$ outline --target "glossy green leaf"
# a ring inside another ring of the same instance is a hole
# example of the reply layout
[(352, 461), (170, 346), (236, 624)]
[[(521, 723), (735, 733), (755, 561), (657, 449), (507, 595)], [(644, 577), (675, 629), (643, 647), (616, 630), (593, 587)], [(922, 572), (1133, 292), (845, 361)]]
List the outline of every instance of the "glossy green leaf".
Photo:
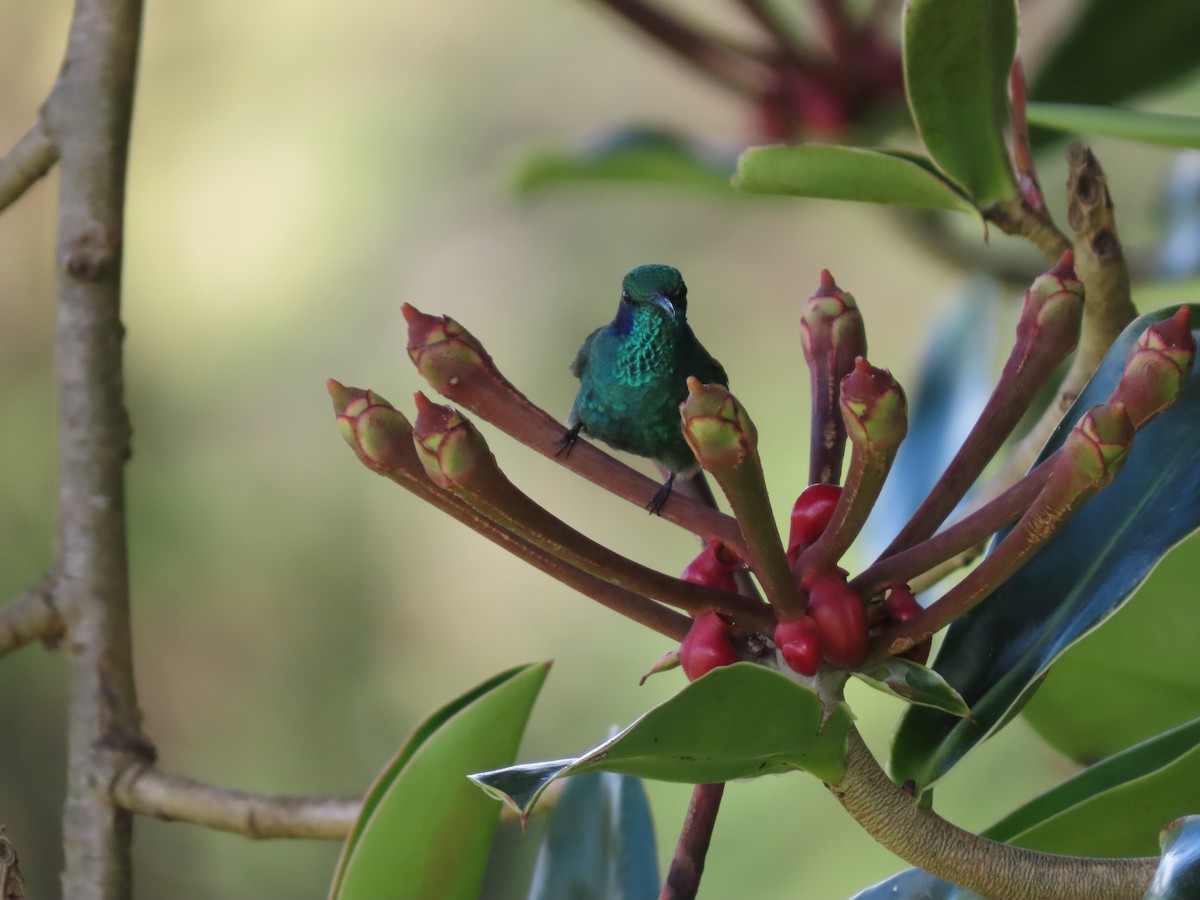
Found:
[(1027, 117), (1030, 124), (1039, 125), (1056, 130), (1095, 136), (1107, 136), (1168, 147), (1187, 148), (1200, 148), (1200, 117), (1111, 107), (1058, 103), (1040, 103), (1032, 102), (1027, 105)]
[[(1075, 775), (1026, 804), (982, 833), (987, 837), (1033, 849), (1073, 855), (1114, 856), (1155, 855), (1156, 839), (1162, 823), (1200, 806), (1200, 719), (1126, 750)], [(912, 868), (858, 894), (853, 900), (975, 900), (979, 896)]]
[(846, 704), (837, 704), (823, 723), (824, 705), (815, 692), (772, 669), (749, 663), (739, 663), (713, 670), (646, 714), (620, 733), (579, 758), (509, 767), (470, 776), (485, 791), (526, 816), (547, 786), (556, 779), (587, 771), (612, 771), (659, 780), (689, 783), (714, 783), (803, 769), (832, 784), (843, 777), (846, 739), (853, 718)]
[(530, 710), (548, 671), (548, 662), (514, 668), (492, 678), (443, 707), (419, 724), (367, 793), (360, 816), (344, 846), (329, 896), (335, 900), (356, 900), (382, 897), (403, 898), (475, 898), (480, 889), (499, 811), (477, 792), (465, 776), (481, 766), (501, 765), (514, 758)]
[(529, 152), (519, 163), (513, 181), (519, 194), (527, 195), (550, 187), (587, 182), (620, 182), (665, 184), (730, 193), (729, 179), (734, 167), (734, 154), (721, 152), (671, 133), (650, 129), (629, 128), (610, 133), (578, 148), (546, 149)]
[(733, 181), (735, 188), (748, 193), (773, 194), (975, 212), (975, 208), (968, 198), (924, 159), (899, 152), (817, 144), (796, 146), (770, 146), (751, 148), (740, 155)]
[(1052, 746), (1078, 762), (1089, 764), (1186, 721), (1200, 717), (1200, 681), (1196, 674), (1196, 614), (1195, 585), (1200, 584), (1200, 538), (1192, 537), (1173, 551), (1159, 564), (1135, 598), (1101, 627), (1067, 651), (1055, 664), (1022, 714)]
[(556, 801), (535, 865), (528, 900), (640, 900), (658, 895), (659, 879), (655, 833), (648, 800), (641, 779), (610, 772), (593, 772), (570, 779)]
[(1090, 0), (1083, 5), (1036, 72), (1032, 73), (1029, 96), (1033, 100), (1102, 105), (1116, 103), (1187, 75), (1200, 65), (1200, 5), (1193, 0), (1156, 0), (1147, 4), (1122, 0)]
[(1161, 841), (1162, 857), (1157, 872), (1143, 900), (1194, 900), (1200, 896), (1200, 816), (1192, 815), (1173, 821), (1163, 832)]
[(926, 706), (941, 710), (951, 715), (965, 717), (970, 715), (970, 711), (960, 694), (937, 673), (925, 666), (900, 657), (889, 657), (870, 667), (853, 673), (870, 686), (904, 700), (911, 704)]
[[(893, 744), (892, 771), (898, 781), (912, 779), (921, 789), (933, 784), (973, 747), (1005, 724), (1023, 705), (1054, 661), (1065, 651), (1119, 610), (1167, 552), (1200, 526), (1200, 372), (1196, 370), (1176, 405), (1147, 425), (1136, 438), (1125, 465), (1113, 484), (1089, 502), (1036, 556), (986, 600), (951, 626), (933, 667), (963, 695), (976, 721), (959, 719), (927, 708), (906, 709)], [(1145, 328), (1175, 311), (1167, 308), (1138, 318), (1120, 336), (1043, 451), (1052, 453), (1085, 410), (1108, 397), (1119, 379), (1133, 342)], [(1193, 307), (1193, 322), (1200, 322), (1200, 307)]]
[(980, 207), (1017, 195), (1007, 150), (1004, 132), (1008, 114), (1007, 81), (1016, 49), (1017, 15), (1015, 0), (907, 0), (903, 14), (903, 50), (906, 90), (915, 125), (933, 161), (963, 188)]

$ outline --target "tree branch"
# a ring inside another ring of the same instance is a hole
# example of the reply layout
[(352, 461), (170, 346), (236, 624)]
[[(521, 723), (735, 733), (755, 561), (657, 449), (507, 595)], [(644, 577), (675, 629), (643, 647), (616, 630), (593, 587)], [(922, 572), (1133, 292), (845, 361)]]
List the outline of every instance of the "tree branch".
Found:
[(38, 583), (0, 607), (0, 657), (36, 640), (55, 641), (62, 637), (65, 625), (54, 599), (54, 575), (48, 572)]
[(182, 821), (255, 839), (290, 838), (341, 840), (349, 833), (360, 812), (361, 797), (305, 796), (249, 792), (218, 786), (163, 772), (151, 765), (137, 763), (122, 770), (111, 783), (112, 802), (129, 811), (168, 821)]
[(849, 734), (845, 776), (840, 783), (828, 786), (833, 795), (876, 841), (917, 867), (982, 895), (1017, 900), (1137, 900), (1143, 896), (1156, 870), (1159, 858), (1084, 858), (1045, 853), (996, 842), (959, 828), (918, 803), (914, 797), (894, 784), (877, 762), (855, 728)]
[(47, 173), (59, 158), (58, 148), (47, 133), (40, 118), (4, 157), (0, 157), (0, 212), (14, 203), (35, 183)]
[(63, 826), (65, 864), (62, 879), (62, 893), (77, 900), (116, 900), (131, 895), (131, 814), (112, 805), (106, 789), (106, 749), (145, 748), (134, 684), (130, 627), (124, 467), (130, 452), (129, 425), (123, 399), (121, 296), (121, 253), (127, 157), (142, 14), (141, 0), (76, 0), (60, 77), (43, 108), (46, 133), (59, 149), (61, 170), (56, 258), (58, 264), (56, 345), (59, 466), (58, 522), (61, 550), (55, 597), (66, 624), (69, 705), (67, 779)]

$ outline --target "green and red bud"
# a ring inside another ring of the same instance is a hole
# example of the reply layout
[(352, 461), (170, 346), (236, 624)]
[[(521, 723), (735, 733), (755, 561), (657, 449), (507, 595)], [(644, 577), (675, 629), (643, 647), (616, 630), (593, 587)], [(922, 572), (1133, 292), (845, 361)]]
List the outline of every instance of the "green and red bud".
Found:
[(729, 641), (730, 625), (713, 610), (695, 617), (688, 633), (679, 647), (678, 659), (688, 679), (694, 681), (715, 668), (732, 664), (738, 661), (739, 657)]
[(722, 589), (737, 593), (734, 573), (746, 570), (744, 562), (721, 542), (711, 542), (685, 568), (680, 576), (681, 580)]
[(835, 382), (849, 373), (854, 364), (855, 359), (866, 354), (867, 348), (863, 318), (853, 296), (839, 288), (828, 270), (821, 270), (819, 289), (805, 302), (801, 315), (801, 340), (805, 357), (811, 368), (822, 367), (834, 374)]
[(468, 373), (483, 368), (494, 368), (492, 360), (478, 340), (457, 322), (448, 316), (432, 316), (421, 312), (409, 304), (404, 304), (402, 312), (408, 325), (408, 353), (422, 377), (439, 392), (452, 391)]
[(803, 586), (808, 593), (808, 612), (816, 624), (820, 635), (824, 658), (834, 666), (855, 666), (866, 657), (868, 646), (868, 622), (865, 602), (848, 586), (845, 572), (839, 569), (832, 572), (807, 577)]
[(1092, 407), (1080, 420), (1065, 439), (1051, 476), (1051, 485), (1060, 485), (1057, 489), (1072, 493), (1097, 490), (1111, 482), (1125, 462), (1136, 431), (1123, 403), (1108, 403)]
[(775, 628), (773, 639), (785, 662), (791, 669), (802, 675), (809, 677), (815, 676), (820, 668), (823, 652), (820, 629), (816, 622), (807, 614), (796, 619), (780, 622)]
[(871, 453), (891, 456), (907, 434), (907, 404), (904, 391), (887, 370), (871, 366), (865, 358), (859, 357), (855, 362), (854, 370), (841, 383), (841, 410), (849, 439), (855, 445)]
[(813, 484), (806, 488), (798, 497), (791, 512), (789, 539), (787, 549), (788, 564), (793, 564), (803, 551), (818, 540), (829, 524), (842, 493), (841, 486), (827, 484)]
[(1084, 287), (1074, 269), (1074, 259), (1072, 250), (1067, 250), (1052, 268), (1035, 279), (1025, 294), (1023, 306), (1017, 327), (1018, 345), (1036, 341), (1057, 348), (1063, 356), (1077, 344), (1083, 309)]
[(1173, 316), (1148, 327), (1137, 340), (1127, 362), (1121, 379), (1110, 400), (1125, 404), (1135, 428), (1140, 428), (1148, 420), (1171, 406), (1178, 398), (1191, 372), (1196, 353), (1196, 344), (1190, 325), (1190, 308), (1183, 305)]
[(420, 391), (414, 397), (418, 412), (412, 435), (417, 454), (430, 479), (442, 487), (447, 487), (468, 482), (483, 464), (490, 468), (495, 468), (495, 460), (482, 437), (472, 424), (451, 407), (433, 403)]
[(343, 437), (364, 463), (376, 472), (385, 472), (401, 467), (412, 439), (412, 428), (408, 420), (385, 399), (371, 391), (344, 386), (331, 378), (326, 385), (333, 401), (339, 430)]
[(688, 396), (680, 406), (684, 436), (700, 464), (706, 470), (739, 466), (757, 447), (757, 433), (754, 425), (739, 402), (725, 387), (717, 384), (703, 384), (693, 376), (687, 379)]
[(840, 387), (843, 378), (853, 370), (855, 359), (866, 354), (866, 339), (862, 316), (852, 295), (839, 289), (828, 270), (822, 270), (820, 286), (806, 302), (801, 315), (801, 337), (804, 354), (810, 370), (811, 401), (810, 454), (809, 479), (811, 483), (837, 483), (840, 479), (846, 436), (839, 412)]

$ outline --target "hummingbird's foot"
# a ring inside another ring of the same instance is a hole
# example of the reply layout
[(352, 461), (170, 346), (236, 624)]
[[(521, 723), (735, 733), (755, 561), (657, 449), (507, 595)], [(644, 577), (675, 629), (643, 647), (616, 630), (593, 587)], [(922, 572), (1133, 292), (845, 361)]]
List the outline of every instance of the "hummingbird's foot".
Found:
[(559, 448), (555, 453), (555, 457), (564, 456), (569, 455), (571, 450), (577, 441), (583, 428), (582, 422), (577, 422), (556, 442)]
[(660, 515), (663, 508), (672, 492), (673, 486), (677, 473), (671, 472), (665, 482), (658, 490), (645, 507), (650, 514), (656, 515)]

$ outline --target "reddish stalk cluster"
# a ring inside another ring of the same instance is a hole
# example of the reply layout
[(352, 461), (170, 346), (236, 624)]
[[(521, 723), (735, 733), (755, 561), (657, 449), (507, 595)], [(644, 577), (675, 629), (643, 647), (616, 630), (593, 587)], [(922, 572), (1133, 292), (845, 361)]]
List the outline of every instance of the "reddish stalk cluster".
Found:
[[(460, 413), (418, 394), (415, 426), (378, 395), (329, 383), (344, 436), (366, 465), (411, 490), (570, 586), (681, 643), (678, 658), (689, 679), (741, 659), (766, 661), (777, 652), (777, 664), (811, 678), (825, 667), (853, 671), (889, 655), (925, 662), (931, 637), (1009, 578), (1084, 502), (1116, 477), (1137, 429), (1175, 401), (1196, 355), (1186, 308), (1143, 333), (1111, 398), (1084, 414), (1058, 451), (999, 496), (948, 527), (940, 528), (1077, 340), (1083, 292), (1069, 252), (1027, 290), (1014, 348), (982, 415), (937, 485), (879, 559), (851, 578), (842, 561), (875, 503), (907, 428), (906, 396), (890, 374), (865, 360), (865, 333), (857, 306), (826, 271), (801, 315), (803, 345), (813, 384), (811, 470), (817, 480), (796, 499), (786, 547), (776, 532), (752, 420), (728, 389), (691, 380), (680, 410), (682, 429), (702, 468), (714, 478), (732, 507), (732, 517), (681, 495), (672, 495), (661, 515), (697, 534), (706, 546), (677, 579), (654, 571), (590, 540), (531, 500), (503, 475), (479, 432)], [(565, 427), (533, 404), (503, 377), (480, 343), (452, 319), (432, 317), (406, 305), (410, 358), (436, 390), (522, 442), (642, 507), (659, 486), (584, 440), (569, 457), (555, 454)], [(1009, 525), (1011, 529), (991, 554), (951, 590), (924, 610), (909, 587), (913, 581)], [(766, 599), (738, 592), (737, 580), (750, 571)], [(839, 484), (846, 443), (850, 453), (843, 483)]]

